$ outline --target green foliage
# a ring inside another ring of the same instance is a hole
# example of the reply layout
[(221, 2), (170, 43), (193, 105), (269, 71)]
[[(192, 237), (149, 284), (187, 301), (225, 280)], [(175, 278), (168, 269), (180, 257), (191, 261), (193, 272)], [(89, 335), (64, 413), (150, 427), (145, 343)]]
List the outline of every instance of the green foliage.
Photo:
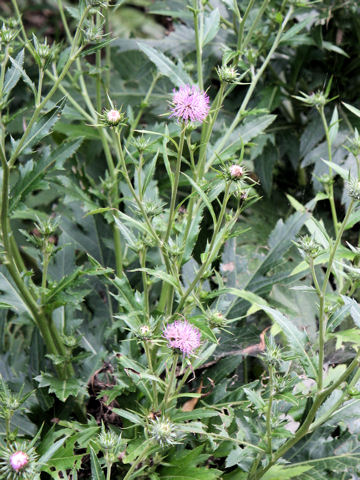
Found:
[[(359, 10), (358, 2), (244, 1), (117, 1), (43, 2), (39, 11), (37, 3), (13, 0), (4, 10), (0, 32), (0, 256), (0, 414), (1, 472), (14, 476), (10, 459), (14, 451), (28, 452), (29, 466), (20, 471), (19, 478), (63, 478), (181, 480), (197, 479), (255, 480), (355, 478), (359, 475), (360, 329), (358, 209), (360, 161), (358, 86)], [(209, 111), (204, 122), (177, 121), (169, 115), (177, 100), (171, 93), (186, 85), (196, 85), (209, 96)], [(105, 121), (110, 113), (121, 115), (121, 121)], [(42, 20), (32, 35), (37, 14)]]

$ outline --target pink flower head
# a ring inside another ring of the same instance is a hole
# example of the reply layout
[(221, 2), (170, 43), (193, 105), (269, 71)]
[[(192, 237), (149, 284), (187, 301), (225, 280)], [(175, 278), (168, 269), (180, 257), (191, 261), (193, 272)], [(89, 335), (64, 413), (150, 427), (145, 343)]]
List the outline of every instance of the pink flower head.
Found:
[(116, 125), (120, 122), (121, 118), (121, 115), (119, 111), (114, 109), (112, 109), (108, 111), (106, 115), (107, 117), (108, 122), (114, 125)]
[(243, 176), (244, 172), (243, 168), (240, 165), (234, 164), (229, 167), (229, 171), (232, 178), (237, 179), (238, 179)]
[(9, 457), (9, 461), (12, 468), (14, 470), (17, 472), (23, 469), (27, 465), (29, 461), (29, 457), (28, 456), (25, 452), (21, 451), (17, 451)]
[(200, 346), (200, 340), (201, 336), (200, 332), (197, 328), (193, 326), (186, 320), (176, 321), (174, 323), (167, 325), (163, 332), (165, 337), (168, 341), (168, 347), (180, 350), (183, 354), (183, 356), (189, 356), (193, 354), (196, 349)]
[(170, 117), (176, 117), (186, 122), (193, 121), (203, 122), (209, 113), (209, 96), (204, 92), (200, 91), (198, 87), (194, 85), (192, 86), (186, 85), (180, 87), (178, 91), (173, 90), (173, 95), (171, 113)]

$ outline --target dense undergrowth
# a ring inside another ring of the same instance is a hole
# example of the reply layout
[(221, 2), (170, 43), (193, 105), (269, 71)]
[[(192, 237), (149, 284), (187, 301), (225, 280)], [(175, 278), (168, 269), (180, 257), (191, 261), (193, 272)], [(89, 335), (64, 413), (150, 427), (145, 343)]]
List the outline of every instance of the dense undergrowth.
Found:
[(360, 139), (357, 128), (359, 121), (359, 7), (356, 1), (241, 0), (181, 1), (13, 1), (2, 2), (0, 104), (1, 211), (0, 322), (0, 479), (97, 479), (205, 480), (356, 479), (360, 473), (359, 262)]

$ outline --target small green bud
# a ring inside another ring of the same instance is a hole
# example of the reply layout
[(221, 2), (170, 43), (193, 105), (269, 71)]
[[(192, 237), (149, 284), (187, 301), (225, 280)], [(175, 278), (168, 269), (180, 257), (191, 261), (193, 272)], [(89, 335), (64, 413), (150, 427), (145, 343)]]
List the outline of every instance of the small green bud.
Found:
[(314, 259), (315, 258), (321, 253), (321, 245), (317, 242), (311, 237), (307, 235), (306, 236), (300, 237), (298, 242), (296, 244), (299, 249), (306, 257)]
[(148, 428), (150, 436), (163, 447), (170, 445), (174, 445), (176, 443), (177, 435), (176, 426), (168, 419), (164, 417), (149, 421), (151, 422)]
[(8, 44), (16, 37), (17, 33), (14, 29), (4, 23), (0, 31), (0, 38), (2, 42), (6, 45)]
[(358, 201), (360, 200), (360, 181), (359, 181), (355, 179), (352, 179), (347, 182), (346, 183), (346, 188), (349, 196), (355, 200)]
[(147, 139), (142, 136), (140, 136), (132, 139), (132, 143), (136, 149), (137, 149), (140, 154), (147, 150), (147, 149), (149, 145), (149, 139)]
[(225, 65), (224, 66), (218, 67), (217, 66), (216, 71), (221, 82), (230, 83), (237, 83), (239, 79), (238, 73), (236, 69), (234, 67), (230, 67)]
[(207, 318), (209, 322), (209, 326), (212, 328), (221, 328), (225, 326), (227, 322), (227, 321), (226, 317), (220, 312), (214, 311), (216, 312), (209, 312)]
[(347, 392), (349, 396), (353, 397), (356, 396), (360, 395), (360, 391), (357, 388), (353, 387), (351, 388), (349, 388)]

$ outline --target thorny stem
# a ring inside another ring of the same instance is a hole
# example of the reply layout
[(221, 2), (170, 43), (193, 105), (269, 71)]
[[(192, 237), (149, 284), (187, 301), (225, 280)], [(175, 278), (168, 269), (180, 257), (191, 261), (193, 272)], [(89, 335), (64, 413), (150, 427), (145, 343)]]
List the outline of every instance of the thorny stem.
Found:
[[(181, 126), (180, 140), (179, 142), (177, 158), (175, 170), (175, 174), (172, 183), (172, 189), (170, 207), (169, 211), (168, 224), (164, 239), (164, 244), (166, 245), (169, 239), (170, 234), (174, 218), (175, 212), (176, 200), (177, 194), (180, 175), (181, 163), (183, 149), (185, 137), (186, 129), (185, 121)], [(167, 308), (167, 313), (171, 313), (173, 300), (173, 293), (174, 295), (173, 287), (164, 281), (162, 285), (162, 288), (158, 306), (158, 309), (162, 311), (164, 308), (165, 304)]]

